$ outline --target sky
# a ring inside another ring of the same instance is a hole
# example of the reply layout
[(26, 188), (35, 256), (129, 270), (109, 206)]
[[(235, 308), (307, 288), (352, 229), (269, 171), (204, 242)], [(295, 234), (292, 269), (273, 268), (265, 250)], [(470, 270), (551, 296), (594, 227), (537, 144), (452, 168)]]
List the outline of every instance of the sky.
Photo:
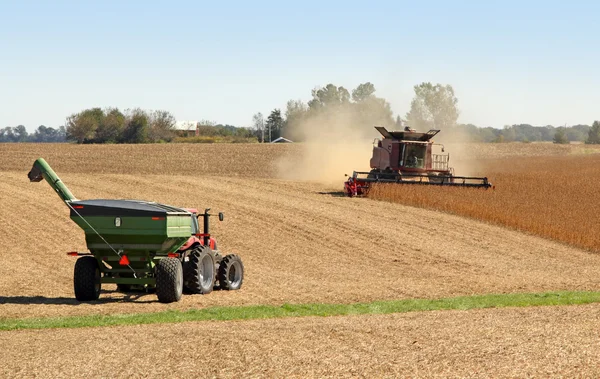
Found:
[(275, 108), (284, 108), (289, 99), (310, 100), (312, 89), (332, 83), (350, 90), (362, 82), (374, 83), (377, 95), (389, 101), (395, 114), (403, 117), (409, 109), (415, 84), (429, 82), (453, 85), (458, 101), (461, 123), (498, 127), (511, 124), (556, 125), (590, 124), (600, 116), (600, 1), (493, 1), (323, 1), (110, 1), (22, 1), (0, 0), (0, 127), (24, 124), (31, 132), (40, 125), (59, 127), (69, 115), (91, 107), (139, 108), (170, 111), (178, 120), (206, 120), (247, 127), (257, 111), (266, 115)]

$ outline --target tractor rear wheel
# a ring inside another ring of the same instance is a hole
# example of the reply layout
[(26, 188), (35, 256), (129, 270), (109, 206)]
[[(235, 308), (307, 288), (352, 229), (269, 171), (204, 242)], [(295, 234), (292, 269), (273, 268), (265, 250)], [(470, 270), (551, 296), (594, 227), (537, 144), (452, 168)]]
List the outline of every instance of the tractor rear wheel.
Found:
[(193, 250), (189, 256), (189, 260), (185, 264), (184, 282), (187, 290), (195, 294), (207, 294), (212, 292), (215, 281), (215, 257), (210, 248), (203, 246), (198, 246)]
[(74, 270), (74, 290), (76, 299), (80, 301), (90, 301), (99, 299), (101, 288), (101, 275), (99, 265), (97, 259), (91, 256), (85, 256), (78, 259), (76, 262)]
[(223, 258), (219, 266), (218, 277), (220, 289), (227, 290), (237, 290), (241, 287), (243, 282), (244, 268), (241, 258), (237, 255), (233, 254), (229, 254)]
[(166, 303), (176, 302), (181, 299), (183, 288), (183, 275), (181, 262), (176, 258), (162, 258), (158, 263), (156, 267), (156, 292), (159, 302)]

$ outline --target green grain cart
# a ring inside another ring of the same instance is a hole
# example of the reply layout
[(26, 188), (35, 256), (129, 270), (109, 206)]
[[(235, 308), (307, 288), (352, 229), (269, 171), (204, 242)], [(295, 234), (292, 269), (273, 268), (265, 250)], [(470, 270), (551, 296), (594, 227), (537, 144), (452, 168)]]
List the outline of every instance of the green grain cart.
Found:
[[(84, 230), (88, 252), (71, 252), (67, 255), (80, 256), (74, 268), (74, 296), (81, 301), (98, 300), (102, 283), (116, 283), (118, 289), (124, 292), (135, 290), (155, 291), (160, 302), (166, 303), (179, 301), (183, 292), (206, 294), (217, 288), (228, 290), (238, 290), (243, 282), (244, 267), (240, 257), (233, 254), (222, 256), (217, 249), (217, 242), (209, 233), (210, 208), (199, 214), (195, 209), (178, 208), (158, 203), (135, 200), (113, 200), (109, 199), (77, 200), (44, 159), (38, 158), (27, 176), (31, 182), (38, 182), (45, 179), (69, 208), (71, 219)], [(198, 219), (203, 218), (203, 231), (200, 231)], [(223, 221), (223, 214), (219, 212), (219, 220)]]

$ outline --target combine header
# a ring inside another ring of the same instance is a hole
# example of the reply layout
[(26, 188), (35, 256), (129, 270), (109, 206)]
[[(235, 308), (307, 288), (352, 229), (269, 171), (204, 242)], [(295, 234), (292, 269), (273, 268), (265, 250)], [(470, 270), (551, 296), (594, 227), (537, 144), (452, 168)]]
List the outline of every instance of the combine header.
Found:
[[(74, 290), (76, 299), (82, 301), (98, 300), (102, 283), (114, 283), (120, 291), (141, 290), (155, 291), (160, 302), (166, 303), (179, 301), (185, 288), (188, 293), (209, 294), (217, 282), (220, 289), (237, 291), (242, 285), (244, 269), (240, 256), (232, 254), (222, 256), (217, 249), (216, 241), (209, 233), (210, 208), (199, 214), (195, 209), (178, 208), (162, 204), (137, 200), (115, 200), (111, 199), (77, 200), (43, 158), (35, 160), (28, 177), (31, 182), (47, 181), (70, 210), (70, 218), (84, 231), (88, 252), (68, 252), (69, 256), (78, 256), (74, 270)], [(201, 232), (198, 219), (203, 220), (203, 229)], [(223, 213), (218, 213), (219, 220), (223, 221)]]
[(453, 168), (449, 167), (449, 154), (438, 154), (433, 154), (433, 145), (439, 146), (442, 153), (444, 149), (443, 145), (435, 143), (431, 140), (440, 130), (430, 130), (425, 133), (418, 132), (407, 127), (402, 131), (389, 131), (384, 128), (375, 126), (384, 138), (374, 140), (373, 153), (370, 163), (371, 172), (354, 172), (345, 183), (344, 190), (348, 197), (366, 195), (372, 183), (386, 183), (409, 184), (486, 188), (493, 186), (486, 177), (473, 177), (455, 176)]

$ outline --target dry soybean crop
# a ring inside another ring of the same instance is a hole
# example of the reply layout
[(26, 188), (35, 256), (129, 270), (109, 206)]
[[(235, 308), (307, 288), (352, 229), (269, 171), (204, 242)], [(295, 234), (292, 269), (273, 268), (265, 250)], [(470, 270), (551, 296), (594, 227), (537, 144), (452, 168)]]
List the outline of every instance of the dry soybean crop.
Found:
[(482, 173), (486, 174), (495, 185), (495, 189), (486, 190), (457, 188), (444, 188), (432, 186), (382, 184), (374, 186), (369, 193), (371, 199), (392, 201), (408, 205), (444, 211), (481, 220), (516, 229), (559, 241), (590, 250), (600, 251), (600, 234), (596, 231), (600, 217), (600, 190), (598, 186), (600, 175), (600, 154), (587, 155), (511, 157), (494, 160), (481, 165)]

